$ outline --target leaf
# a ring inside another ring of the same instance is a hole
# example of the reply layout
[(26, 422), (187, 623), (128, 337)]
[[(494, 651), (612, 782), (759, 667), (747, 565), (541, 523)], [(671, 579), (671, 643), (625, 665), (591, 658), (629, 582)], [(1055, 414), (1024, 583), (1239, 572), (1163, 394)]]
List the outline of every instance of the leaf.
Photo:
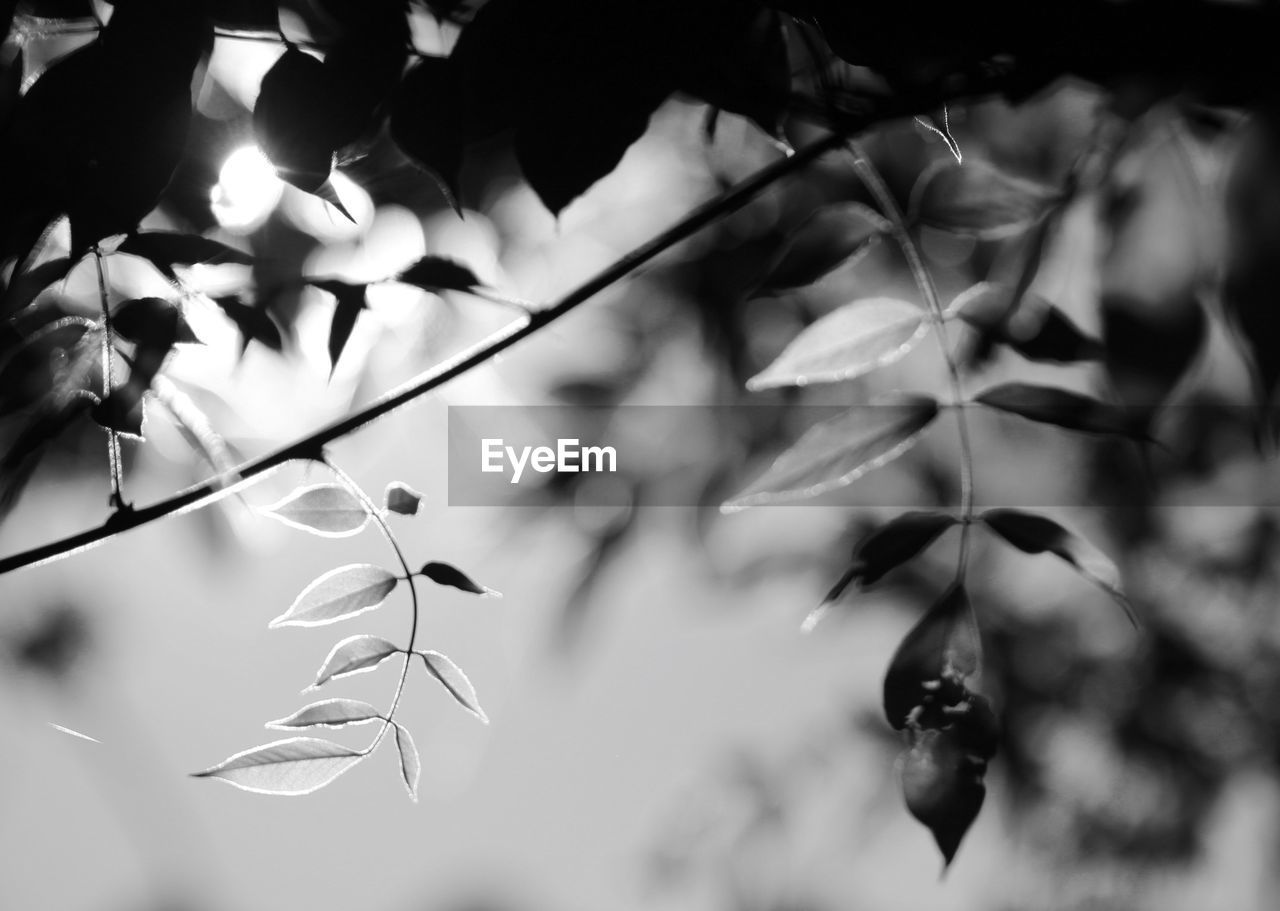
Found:
[(423, 498), (420, 493), (402, 482), (389, 483), (384, 494), (385, 510), (399, 514), (409, 516), (417, 515)]
[(284, 626), (318, 626), (341, 620), (380, 606), (398, 583), (398, 579), (385, 569), (371, 564), (351, 564), (325, 573), (306, 587), (286, 613), (272, 621), (269, 626), (273, 628)]
[(115, 252), (137, 256), (149, 262), (168, 278), (177, 280), (172, 267), (177, 265), (190, 266), (198, 264), (223, 264), (254, 265), (254, 257), (218, 241), (198, 235), (159, 231), (131, 233), (119, 246)]
[(814, 426), (793, 446), (781, 455), (761, 478), (720, 508), (726, 513), (758, 505), (809, 498), (848, 485), (868, 472), (893, 460), (912, 446), (921, 432), (936, 418), (939, 409), (936, 400), (925, 396), (905, 396), (890, 403), (856, 407), (835, 418)]
[(885, 676), (883, 702), (886, 719), (897, 731), (904, 728), (915, 710), (947, 690), (960, 690), (963, 681), (976, 671), (980, 663), (981, 647), (976, 621), (963, 584), (953, 584), (908, 633), (896, 650)]
[(328, 351), (331, 363), (331, 376), (354, 328), (359, 313), (367, 307), (367, 284), (353, 284), (334, 279), (308, 280), (314, 287), (332, 294), (335, 299), (335, 305), (328, 342)]
[(427, 669), (449, 692), (462, 707), (476, 716), (482, 722), (488, 725), (490, 721), (478, 702), (474, 688), (463, 671), (459, 668), (447, 657), (435, 651), (418, 651), (414, 653), (422, 658)]
[(465, 574), (451, 565), (439, 562), (427, 562), (419, 571), (421, 575), (439, 585), (456, 588), (466, 592), (483, 596), (501, 597), (501, 593), (476, 583)]
[(980, 282), (958, 295), (948, 309), (948, 317), (955, 315), (1031, 361), (1066, 363), (1097, 360), (1102, 356), (1102, 343), (1084, 333), (1058, 308), (1037, 295), (1027, 292), (1022, 295), (1033, 315), (1029, 318), (1021, 308), (1014, 313), (1014, 287), (1003, 283)]
[(806, 618), (801, 627), (803, 632), (811, 632), (850, 585), (855, 583), (864, 588), (875, 584), (888, 572), (907, 562), (923, 551), (949, 528), (960, 523), (956, 517), (939, 513), (916, 511), (899, 515), (862, 538), (854, 548), (850, 566), (830, 590), (821, 603)]
[(834, 382), (855, 378), (900, 359), (927, 333), (929, 326), (925, 313), (910, 303), (890, 298), (872, 298), (855, 301), (832, 311), (807, 327), (790, 343), (770, 366), (747, 382), (747, 388), (753, 391), (784, 386), (803, 386), (811, 383)]
[(278, 741), (241, 752), (216, 765), (192, 776), (218, 778), (250, 792), (291, 796), (309, 794), (330, 783), (361, 760), (365, 754), (335, 743), (319, 739), (301, 737)]
[(348, 537), (362, 530), (370, 518), (364, 503), (344, 486), (335, 484), (319, 484), (296, 490), (277, 503), (263, 510), (268, 515), (288, 525), (326, 537)]
[(901, 768), (902, 785), (906, 804), (913, 816), (931, 831), (947, 866), (952, 862), (960, 844), (982, 807), (986, 793), (984, 782), (985, 762), (975, 759), (958, 744), (956, 734), (950, 730), (928, 730), (920, 733), (905, 755)]
[(119, 305), (112, 317), (112, 328), (119, 336), (136, 343), (142, 348), (157, 353), (166, 353), (174, 344), (198, 342), (197, 338), (175, 304), (161, 298), (150, 297), (129, 300)]
[(427, 255), (423, 257), (396, 276), (396, 281), (412, 285), (430, 292), (437, 292), (443, 290), (468, 291), (482, 284), (470, 268), (448, 257)]
[(556, 216), (567, 206), (617, 167), (628, 148), (646, 132), (651, 114), (670, 90), (629, 96), (602, 97), (600, 88), (584, 84), (576, 87), (568, 97), (548, 98), (540, 108), (528, 112), (528, 119), (517, 128), (514, 143), (517, 161), (526, 180), (549, 211)]
[(1209, 322), (1197, 297), (1198, 288), (1190, 286), (1151, 299), (1147, 294), (1127, 294), (1103, 286), (1100, 302), (1104, 343), (1103, 357), (1110, 387), (1115, 397), (1135, 414), (1145, 416), (1148, 426), (1184, 378), (1205, 347)]
[(1081, 432), (1123, 436), (1142, 441), (1150, 439), (1123, 409), (1084, 395), (1057, 388), (1023, 383), (1009, 383), (993, 387), (977, 395), (973, 401), (994, 409), (1014, 414), (1036, 422), (1046, 423)]
[(1014, 236), (1034, 224), (1054, 203), (1057, 193), (1051, 188), (1007, 174), (988, 162), (978, 160), (961, 166), (950, 159), (942, 159), (925, 169), (912, 191), (909, 207), (911, 221), (953, 233), (969, 235), (982, 240), (993, 240)]
[(389, 123), (391, 136), (402, 152), (416, 164), (427, 170), (439, 186), (450, 206), (460, 213), (458, 180), (463, 158), (463, 114), (461, 106), (461, 89), (455, 74), (456, 66), (441, 58), (424, 57), (410, 69), (393, 98)]
[(369, 635), (355, 635), (340, 642), (333, 648), (325, 660), (311, 688), (318, 688), (331, 680), (353, 674), (372, 670), (389, 657), (404, 650), (383, 638)]
[(59, 257), (41, 263), (11, 277), (0, 301), (0, 319), (8, 318), (27, 308), (42, 294), (55, 284), (67, 277), (75, 263), (68, 257)]
[(349, 699), (337, 698), (313, 703), (284, 718), (267, 723), (265, 727), (284, 729), (316, 727), (339, 728), (381, 720), (382, 716), (375, 707), (365, 702)]
[(294, 47), (289, 47), (264, 76), (253, 113), (254, 134), (263, 152), (275, 167), (280, 178), (307, 193), (314, 193), (328, 182), (339, 142), (328, 111), (330, 100), (339, 90), (320, 60)]
[(1138, 622), (1128, 599), (1122, 592), (1119, 569), (1104, 553), (1086, 539), (1072, 532), (1047, 516), (1010, 509), (993, 509), (983, 513), (977, 517), (1011, 545), (1028, 554), (1052, 553), (1072, 566), (1083, 576), (1106, 591), (1125, 611), (1131, 623), (1137, 628)]
[(64, 316), (55, 319), (22, 337), (15, 332), (14, 350), (5, 357), (0, 368), (0, 418), (36, 404), (46, 396), (57, 393), (63, 377), (75, 371), (77, 360), (82, 360), (91, 352), (96, 355), (101, 335), (92, 321), (82, 317)]
[(94, 404), (90, 410), (90, 417), (103, 428), (136, 440), (142, 440), (145, 436), (144, 430), (146, 417), (143, 394), (145, 390), (130, 384), (113, 389), (106, 398)]
[(702, 52), (682, 57), (683, 67), (678, 79), (680, 89), (700, 98), (718, 108), (748, 117), (771, 136), (778, 136), (790, 95), (791, 70), (781, 18), (777, 11), (751, 3), (734, 3), (723, 8), (716, 40), (706, 43)]
[(412, 800), (417, 801), (418, 797), (418, 787), (421, 770), (421, 760), (415, 744), (407, 728), (397, 723), (395, 727), (396, 744), (399, 756), (402, 779)]
[(264, 306), (249, 306), (236, 296), (215, 298), (215, 302), (235, 324), (242, 337), (242, 350), (247, 347), (249, 341), (256, 341), (274, 351), (280, 352), (283, 348), (283, 340), (280, 331)]
[(813, 283), (837, 268), (865, 255), (879, 239), (890, 231), (890, 222), (862, 203), (846, 202), (825, 207), (812, 215), (791, 234), (769, 271), (763, 285), (766, 289), (777, 290), (802, 287)]

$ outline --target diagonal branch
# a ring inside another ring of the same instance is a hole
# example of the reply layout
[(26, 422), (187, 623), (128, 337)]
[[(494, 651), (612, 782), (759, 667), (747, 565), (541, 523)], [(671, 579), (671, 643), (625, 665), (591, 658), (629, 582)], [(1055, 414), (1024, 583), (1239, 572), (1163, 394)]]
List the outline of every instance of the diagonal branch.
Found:
[(480, 365), (558, 319), (703, 228), (740, 209), (762, 191), (827, 154), (841, 149), (848, 138), (878, 123), (910, 116), (957, 98), (1006, 91), (1016, 87), (1021, 78), (1018, 74), (996, 73), (983, 78), (915, 94), (867, 99), (861, 110), (841, 115), (833, 132), (768, 165), (692, 211), (678, 223), (622, 257), (548, 307), (529, 314), (385, 394), (360, 409), (274, 451), (188, 489), (151, 504), (115, 512), (102, 525), (0, 559), (0, 575), (30, 566), (51, 562), (95, 546), (120, 533), (149, 524), (160, 519), (203, 508), (294, 460), (323, 461), (325, 447)]

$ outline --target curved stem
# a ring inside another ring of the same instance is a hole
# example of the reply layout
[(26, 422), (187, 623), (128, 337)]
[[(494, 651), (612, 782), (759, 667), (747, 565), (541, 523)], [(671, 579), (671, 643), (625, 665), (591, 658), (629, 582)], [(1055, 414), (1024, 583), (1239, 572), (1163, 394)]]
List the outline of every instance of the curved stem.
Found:
[[(104, 402), (111, 396), (114, 378), (114, 334), (110, 310), (108, 284), (104, 259), (99, 249), (95, 245), (93, 252), (95, 261), (103, 325), (104, 329), (102, 347), (102, 398)], [(118, 432), (107, 426), (109, 471), (111, 480), (111, 503), (115, 509), (126, 509), (122, 493), (122, 458)]]
[(935, 324), (935, 334), (947, 371), (952, 399), (957, 406), (954, 410), (961, 453), (960, 485), (961, 489), (961, 536), (957, 569), (957, 579), (963, 578), (969, 554), (971, 520), (975, 501), (972, 445), (964, 404), (966, 400), (963, 379), (951, 348), (944, 310), (919, 250), (908, 229), (904, 215), (882, 177), (858, 142), (851, 140), (848, 144), (854, 163), (854, 168), (890, 223), (893, 236), (906, 258), (909, 268)]
[(383, 723), (372, 743), (361, 752), (365, 755), (372, 753), (380, 743), (392, 725), (404, 690), (410, 666), (413, 660), (419, 621), (420, 606), (413, 573), (395, 535), (378, 506), (358, 484), (326, 455), (322, 461), (345, 487), (360, 500), (392, 549), (405, 575), (409, 588), (411, 603), (411, 618), (408, 644), (404, 650), (404, 662), (395, 688), (390, 706), (382, 718)]

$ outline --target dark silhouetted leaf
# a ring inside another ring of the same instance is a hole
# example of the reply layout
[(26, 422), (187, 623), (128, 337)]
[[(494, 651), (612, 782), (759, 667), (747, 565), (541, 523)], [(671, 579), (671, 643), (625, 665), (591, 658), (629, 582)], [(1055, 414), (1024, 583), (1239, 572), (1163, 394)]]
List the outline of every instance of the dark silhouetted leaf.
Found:
[(407, 728), (399, 724), (395, 724), (395, 735), (400, 764), (402, 779), (412, 800), (417, 801), (418, 797), (418, 787), (421, 770), (421, 760), (415, 744)]
[(1147, 415), (1148, 424), (1185, 376), (1204, 346), (1208, 325), (1204, 312), (1196, 298), (1195, 289), (1188, 287), (1185, 294), (1162, 300), (1142, 300), (1134, 296), (1104, 291), (1101, 298), (1105, 363), (1111, 387), (1119, 401), (1132, 408), (1135, 415)]
[(1010, 383), (990, 388), (977, 395), (974, 401), (992, 408), (1021, 416), (1030, 420), (1046, 423), (1081, 432), (1124, 436), (1143, 441), (1148, 439), (1144, 430), (1133, 421), (1123, 409), (1084, 395), (1057, 388), (1021, 383)]
[(124, 302), (118, 306), (112, 318), (112, 328), (118, 335), (151, 351), (166, 352), (176, 343), (198, 343), (199, 339), (194, 334), (177, 305), (164, 299), (151, 297), (135, 299)]
[(420, 574), (439, 585), (453, 587), (469, 593), (485, 596), (501, 597), (501, 593), (480, 585), (472, 580), (465, 574), (451, 565), (439, 562), (428, 562), (420, 569)]
[(1016, 548), (1030, 554), (1051, 553), (1066, 561), (1083, 576), (1106, 591), (1122, 607), (1133, 624), (1138, 625), (1130, 603), (1122, 591), (1119, 570), (1109, 558), (1091, 543), (1046, 516), (1010, 509), (994, 509), (983, 513), (978, 517), (1001, 537)]
[(444, 59), (427, 57), (420, 60), (407, 74), (393, 100), (390, 121), (390, 135), (403, 153), (429, 173), (440, 187), (448, 202), (456, 211), (460, 211), (458, 180), (463, 158), (463, 115), (460, 105), (461, 89), (455, 75), (455, 68)]
[(388, 511), (403, 515), (411, 516), (416, 515), (420, 507), (422, 495), (412, 488), (402, 482), (393, 482), (387, 486), (384, 495), (384, 506)]
[(683, 66), (678, 87), (718, 108), (748, 117), (772, 136), (779, 135), (781, 121), (787, 107), (790, 92), (791, 70), (781, 18), (777, 12), (752, 3), (732, 3), (723, 8), (716, 40), (708, 43), (703, 53), (682, 55)]
[(781, 386), (803, 386), (811, 383), (834, 382), (855, 378), (894, 362), (906, 354), (926, 334), (929, 324), (923, 311), (915, 305), (891, 298), (872, 298), (855, 301), (830, 312), (803, 330), (769, 367), (748, 381), (747, 388), (752, 391)]
[(365, 702), (350, 699), (338, 698), (313, 703), (284, 718), (267, 723), (266, 728), (290, 729), (316, 727), (339, 728), (381, 720), (382, 716), (375, 707)]
[(896, 517), (862, 538), (854, 548), (850, 566), (827, 594), (822, 603), (809, 614), (802, 625), (802, 631), (810, 632), (850, 586), (856, 583), (862, 587), (868, 587), (879, 581), (885, 574), (910, 560), (923, 551), (949, 528), (960, 521), (951, 515), (927, 512), (909, 512)]
[(902, 784), (906, 804), (913, 816), (930, 830), (943, 856), (945, 865), (949, 866), (962, 840), (980, 811), (985, 795), (984, 775), (986, 762), (977, 761), (957, 743), (954, 733), (948, 730), (929, 730), (917, 735), (914, 743), (905, 755), (901, 768)]
[(963, 586), (955, 583), (924, 615), (908, 633), (894, 654), (884, 680), (884, 709), (887, 720), (897, 730), (905, 728), (916, 709), (943, 696), (949, 691), (956, 691), (955, 701), (959, 701), (962, 684), (980, 665), (981, 647), (977, 626), (969, 600)]
[(325, 660), (312, 688), (321, 686), (331, 680), (353, 674), (372, 670), (389, 657), (402, 651), (399, 647), (382, 638), (369, 635), (356, 635), (339, 642), (331, 651)]
[(1012, 236), (1028, 228), (1047, 212), (1055, 198), (1055, 191), (1050, 188), (1006, 174), (990, 163), (977, 161), (961, 165), (949, 158), (938, 161), (922, 174), (912, 192), (910, 207), (912, 220), (926, 226), (988, 240)]
[(296, 490), (280, 501), (264, 510), (266, 514), (293, 527), (327, 537), (346, 537), (356, 534), (364, 528), (370, 517), (365, 505), (344, 486), (333, 484), (320, 484)]
[(435, 651), (421, 651), (416, 653), (422, 658), (427, 669), (448, 691), (458, 703), (484, 723), (488, 725), (488, 718), (478, 702), (474, 688), (464, 673), (449, 658)]
[(761, 478), (722, 506), (722, 511), (731, 512), (757, 505), (808, 498), (848, 485), (866, 473), (891, 461), (911, 447), (918, 436), (937, 416), (938, 406), (934, 399), (922, 396), (907, 396), (893, 402), (857, 407), (835, 418), (814, 426), (793, 446), (781, 455)]
[(172, 267), (179, 265), (188, 266), (199, 264), (226, 264), (251, 265), (255, 262), (252, 256), (220, 242), (198, 235), (158, 231), (131, 233), (119, 246), (115, 252), (137, 256), (149, 262), (168, 278), (177, 280)]
[(788, 238), (781, 253), (770, 269), (763, 286), (770, 289), (786, 289), (809, 285), (835, 269), (866, 254), (877, 240), (890, 230), (889, 222), (863, 203), (847, 202), (824, 207), (812, 215)]
[(481, 284), (471, 269), (456, 261), (446, 257), (429, 255), (423, 257), (395, 277), (397, 281), (412, 285), (430, 292), (437, 292), (443, 290), (470, 291)]
[(94, 405), (90, 410), (90, 415), (95, 422), (107, 429), (134, 439), (144, 439), (146, 418), (143, 391), (132, 384), (114, 388), (107, 397)]
[(1029, 360), (1056, 363), (1069, 363), (1096, 360), (1102, 356), (1102, 343), (1085, 334), (1058, 308), (1034, 294), (1024, 293), (1023, 300), (1027, 305), (1014, 313), (1014, 287), (1006, 284), (982, 282), (959, 294), (948, 310), (948, 315), (954, 314)]
[(328, 106), (338, 90), (321, 60), (291, 46), (277, 61), (263, 78), (253, 114), (254, 133), (260, 146), (283, 180), (312, 194), (328, 182), (339, 140), (329, 117)]
[(66, 278), (74, 264), (68, 256), (49, 260), (15, 275), (11, 278), (0, 301), (0, 318), (8, 318), (25, 309), (50, 287)]
[(333, 295), (335, 299), (335, 307), (331, 325), (328, 343), (328, 351), (331, 363), (331, 373), (335, 370), (339, 359), (350, 337), (360, 312), (367, 307), (367, 284), (354, 284), (332, 279), (310, 280), (311, 285)]
[(242, 337), (242, 350), (252, 341), (256, 341), (274, 351), (280, 352), (283, 348), (283, 340), (279, 329), (263, 306), (249, 306), (236, 296), (216, 298), (215, 302), (235, 324)]
[(325, 573), (306, 587), (286, 613), (271, 622), (269, 627), (294, 626), (317, 626), (339, 621), (380, 606), (397, 584), (397, 578), (385, 569), (371, 564), (351, 564)]
[(315, 738), (291, 738), (241, 752), (214, 766), (193, 776), (217, 778), (250, 792), (291, 796), (309, 794), (330, 783), (361, 760), (365, 754), (335, 743)]

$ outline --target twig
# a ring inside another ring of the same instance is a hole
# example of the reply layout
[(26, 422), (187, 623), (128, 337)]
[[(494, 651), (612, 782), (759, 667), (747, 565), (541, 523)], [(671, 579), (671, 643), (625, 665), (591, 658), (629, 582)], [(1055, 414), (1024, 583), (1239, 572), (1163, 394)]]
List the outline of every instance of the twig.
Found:
[[(114, 334), (110, 310), (108, 285), (103, 257), (99, 249), (95, 246), (93, 252), (96, 268), (104, 332), (102, 344), (102, 398), (104, 402), (112, 395), (114, 377)], [(116, 430), (107, 426), (108, 456), (111, 485), (111, 503), (116, 510), (128, 509), (122, 493), (122, 460), (119, 436)]]

